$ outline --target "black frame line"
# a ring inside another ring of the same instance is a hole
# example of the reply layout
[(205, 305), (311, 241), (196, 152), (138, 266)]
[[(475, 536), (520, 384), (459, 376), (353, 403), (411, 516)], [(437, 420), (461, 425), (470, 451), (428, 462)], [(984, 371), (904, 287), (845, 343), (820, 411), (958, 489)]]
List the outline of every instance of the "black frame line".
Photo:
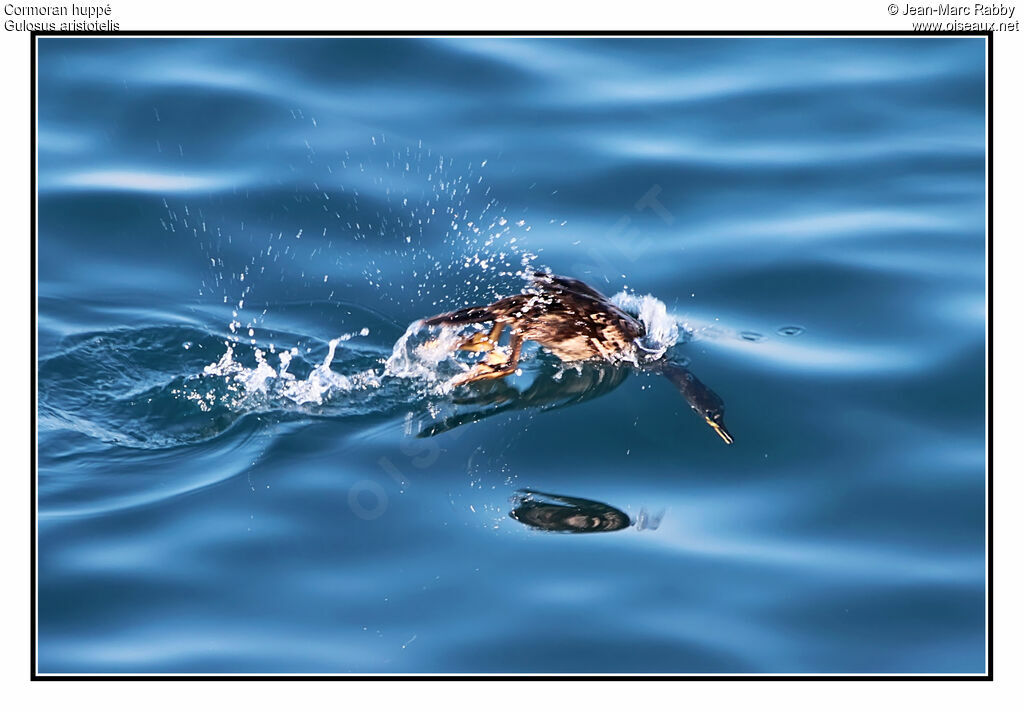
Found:
[[(31, 277), (30, 294), (31, 422), (30, 603), (30, 681), (432, 681), (840, 681), (993, 681), (994, 635), (994, 529), (993, 525), (994, 415), (993, 399), (994, 351), (994, 249), (994, 168), (994, 31), (805, 30), (783, 31), (716, 31), (500, 30), (433, 30), (269, 31), (128, 30), (120, 31), (30, 32), (30, 263)], [(275, 674), (42, 674), (37, 671), (37, 597), (36, 560), (38, 448), (37, 257), (37, 37), (86, 37), (492, 37), (923, 37), (986, 37), (987, 67), (987, 274), (986, 315), (987, 361), (987, 670), (984, 675), (874, 674), (723, 674), (719, 675), (675, 673), (627, 674), (456, 674)]]

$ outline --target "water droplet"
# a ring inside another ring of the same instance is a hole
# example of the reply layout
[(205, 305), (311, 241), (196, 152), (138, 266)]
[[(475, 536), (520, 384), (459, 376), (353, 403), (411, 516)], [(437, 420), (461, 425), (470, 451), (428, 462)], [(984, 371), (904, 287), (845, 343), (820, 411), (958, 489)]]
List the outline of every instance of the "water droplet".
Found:
[(793, 325), (795, 326), (784, 326), (777, 329), (777, 333), (783, 336), (795, 336), (799, 335), (803, 333), (805, 329), (802, 327)]

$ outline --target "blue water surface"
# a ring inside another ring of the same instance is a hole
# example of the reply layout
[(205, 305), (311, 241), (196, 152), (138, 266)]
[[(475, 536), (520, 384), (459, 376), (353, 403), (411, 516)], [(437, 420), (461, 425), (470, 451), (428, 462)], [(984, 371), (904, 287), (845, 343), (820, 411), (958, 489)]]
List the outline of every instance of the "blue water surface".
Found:
[[(38, 454), (38, 668), (42, 673), (981, 673), (985, 671), (985, 38), (134, 38), (44, 38), (38, 47)], [(513, 379), (445, 393), (413, 375), (386, 372), (385, 363), (410, 321), (519, 290), (524, 265), (582, 278), (602, 291), (655, 295), (681, 329), (671, 353), (722, 398), (735, 445), (725, 445), (664, 378), (591, 364), (561, 372), (549, 354), (531, 350)], [(626, 529), (585, 534), (542, 531), (508, 515), (524, 488), (599, 501), (632, 517)]]

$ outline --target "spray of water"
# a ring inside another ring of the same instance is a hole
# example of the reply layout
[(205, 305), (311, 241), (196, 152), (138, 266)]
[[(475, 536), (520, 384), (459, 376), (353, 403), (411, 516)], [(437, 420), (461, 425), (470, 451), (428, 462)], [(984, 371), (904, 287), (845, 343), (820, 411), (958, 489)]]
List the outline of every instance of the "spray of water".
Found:
[[(451, 378), (470, 367), (452, 352), (464, 333), (452, 328), (428, 329), (414, 321), (377, 365), (346, 373), (338, 371), (337, 355), (354, 336), (366, 336), (367, 329), (330, 340), (323, 360), (312, 365), (303, 361), (305, 376), (296, 375), (291, 367), (314, 348), (321, 349), (323, 341), (282, 339), (264, 327), (266, 317), (283, 292), (294, 290), (294, 300), (334, 301), (338, 287), (354, 276), (352, 265), (361, 265), (359, 297), (386, 314), (397, 308), (431, 313), (491, 301), (520, 289), (523, 277), (537, 269), (538, 251), (527, 249), (531, 229), (524, 208), (515, 213), (499, 202), (487, 180), (488, 160), (464, 163), (419, 146), (395, 146), (384, 136), (372, 136), (366, 144), (327, 158), (316, 150), (319, 123), (314, 120), (303, 154), (295, 156), (295, 196), (251, 223), (220, 225), (203, 207), (165, 204), (162, 226), (170, 233), (192, 235), (205, 255), (207, 273), (198, 290), (203, 301), (213, 297), (229, 315), (222, 356), (180, 392), (204, 410), (221, 403), (233, 409), (322, 406), (340, 394), (377, 389), (390, 379), (417, 383), (420, 394), (446, 394)], [(679, 327), (655, 297), (621, 293), (614, 298), (619, 306), (638, 315), (648, 333), (637, 345), (643, 359), (660, 358), (678, 339)], [(296, 109), (295, 120), (308, 120)]]
[(646, 361), (660, 359), (679, 340), (681, 323), (677, 318), (669, 314), (665, 303), (651, 295), (638, 295), (634, 293), (619, 292), (610, 299), (615, 305), (638, 318), (645, 327), (645, 335), (635, 343)]

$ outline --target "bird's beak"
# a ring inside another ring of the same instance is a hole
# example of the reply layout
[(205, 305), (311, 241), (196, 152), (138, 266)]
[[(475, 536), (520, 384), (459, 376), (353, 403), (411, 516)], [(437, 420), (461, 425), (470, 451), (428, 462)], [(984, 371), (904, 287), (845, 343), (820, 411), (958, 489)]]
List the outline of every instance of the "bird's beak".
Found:
[(723, 424), (717, 423), (710, 418), (706, 418), (706, 421), (723, 440), (727, 444), (733, 444), (734, 439)]

